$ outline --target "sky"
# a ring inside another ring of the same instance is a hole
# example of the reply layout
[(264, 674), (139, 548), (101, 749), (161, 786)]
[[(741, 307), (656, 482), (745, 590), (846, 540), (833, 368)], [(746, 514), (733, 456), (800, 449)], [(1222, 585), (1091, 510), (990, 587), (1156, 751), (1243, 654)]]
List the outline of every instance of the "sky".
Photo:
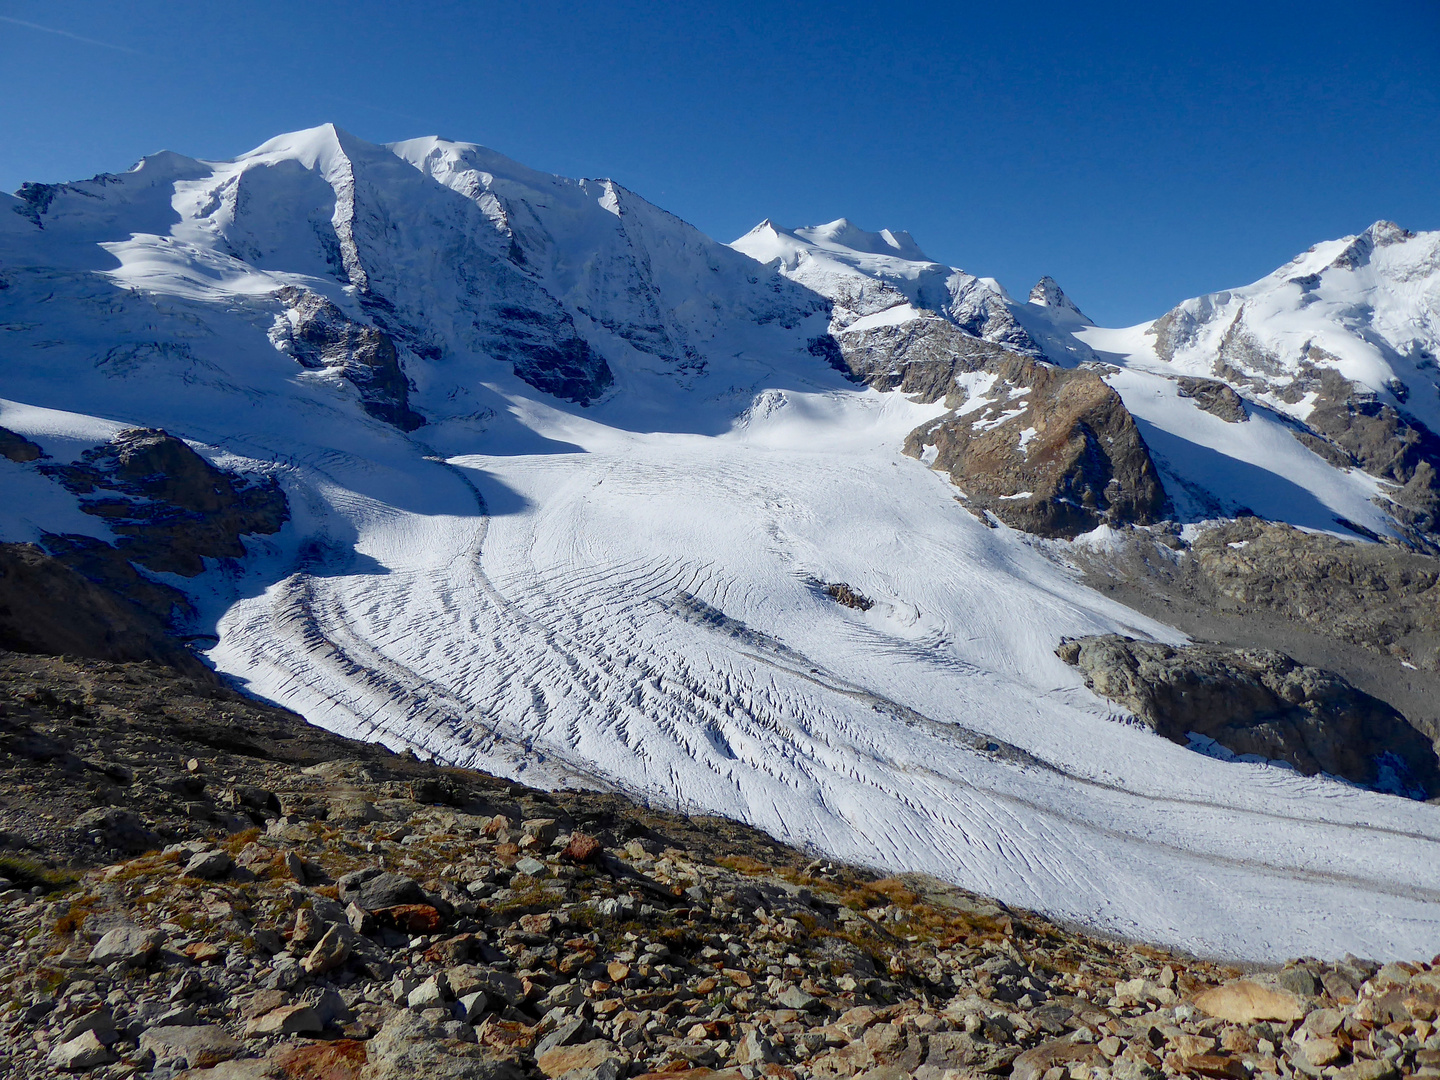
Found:
[(345, 0), (186, 0), (0, 0), (0, 190), (121, 170), (160, 148), (208, 159), (233, 157), (277, 134), (329, 121), (377, 143), (431, 134), (484, 144), (536, 168), (569, 176), (609, 177), (726, 242), (768, 217), (789, 228), (846, 216), (864, 229), (908, 229), (931, 258), (998, 280), (1019, 298), (1048, 273), (1099, 323), (1122, 326), (1152, 319), (1187, 297), (1255, 280), (1317, 241), (1357, 232), (1382, 217), (1416, 230), (1440, 228), (1440, 0), (1255, 0), (1187, 5), (1029, 0), (1025, 3), (669, 2), (519, 3)]

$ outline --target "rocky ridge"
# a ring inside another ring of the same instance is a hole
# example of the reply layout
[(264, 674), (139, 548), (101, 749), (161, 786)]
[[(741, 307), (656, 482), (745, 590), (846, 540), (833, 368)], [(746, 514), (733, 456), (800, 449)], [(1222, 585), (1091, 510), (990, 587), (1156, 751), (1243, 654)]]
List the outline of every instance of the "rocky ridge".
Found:
[(423, 424), (425, 419), (409, 407), (409, 386), (393, 338), (381, 329), (349, 319), (335, 305), (316, 293), (286, 285), (275, 294), (283, 306), (270, 335), (277, 348), (295, 358), (304, 368), (333, 372), (356, 386), (367, 414), (411, 431)]
[(734, 823), (674, 816), (598, 793), (537, 791), (330, 736), (293, 716), (159, 666), (5, 654), (0, 656), (3, 706), (0, 930), (14, 945), (0, 961), (0, 1048), (14, 1075), (299, 1080), (403, 1077), (874, 1077), (1292, 1077), (1380, 1078), (1440, 1075), (1440, 973), (1424, 965), (1299, 960), (1278, 971), (1252, 972), (1086, 935), (920, 877), (893, 878), (811, 859)]
[(1111, 634), (1062, 641), (1057, 655), (1083, 672), (1088, 687), (1129, 709), (1153, 730), (1180, 745), (1216, 744), (1230, 755), (1256, 761), (1281, 762), (1307, 775), (1324, 773), (1395, 794), (1424, 799), (1440, 793), (1440, 761), (1429, 739), (1410, 725), (1397, 710), (1358, 689), (1335, 673), (1303, 665), (1277, 650), (1232, 648), (1201, 644), (1174, 646)]
[[(141, 619), (165, 627), (190, 613), (190, 603), (181, 591), (136, 569), (136, 564), (153, 573), (195, 577), (207, 570), (207, 560), (239, 560), (247, 555), (241, 536), (275, 534), (289, 518), (287, 499), (272, 476), (247, 476), (215, 467), (184, 441), (160, 429), (123, 429), (110, 440), (84, 452), (78, 461), (66, 464), (49, 460), (39, 446), (15, 433), (0, 428), (0, 450), (12, 462), (32, 467), (78, 497), (79, 510), (102, 520), (114, 542), (89, 535), (46, 533), (39, 542), (45, 551), (91, 583), (143, 612)], [(60, 582), (63, 575), (48, 567), (52, 585), (72, 597), (85, 589)], [(12, 551), (7, 557), (13, 566), (39, 567), (36, 559)], [(136, 613), (117, 617), (116, 631), (136, 624)], [(15, 625), (35, 617), (35, 612), (27, 610)], [(85, 606), (109, 603), (91, 596)], [(135, 659), (139, 654), (116, 654), (116, 658)], [(148, 629), (141, 637), (155, 638)]]
[[(991, 515), (1010, 526), (1042, 536), (1072, 538), (1111, 521), (1147, 524), (1161, 519), (1168, 503), (1165, 491), (1142, 436), (1117, 393), (1093, 371), (1063, 368), (1015, 356), (988, 368), (982, 392), (906, 437), (905, 452), (947, 472), (974, 512)], [(958, 391), (947, 397), (947, 404), (962, 396)]]

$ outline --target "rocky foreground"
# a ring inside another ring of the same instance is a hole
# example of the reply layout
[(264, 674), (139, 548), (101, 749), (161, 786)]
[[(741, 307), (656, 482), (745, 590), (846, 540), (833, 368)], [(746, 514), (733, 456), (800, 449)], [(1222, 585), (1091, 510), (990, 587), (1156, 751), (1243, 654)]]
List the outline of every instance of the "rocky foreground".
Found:
[(894, 878), (814, 860), (735, 823), (664, 815), (599, 792), (544, 793), (332, 736), (210, 681), (161, 666), (0, 653), (0, 940), (0, 1061), (7, 1078), (54, 1076), (319, 1080), (546, 1077), (924, 1077), (1344, 1077), (1440, 1076), (1440, 970), (1423, 964), (1298, 961), (1257, 974), (1077, 932), (924, 878)]

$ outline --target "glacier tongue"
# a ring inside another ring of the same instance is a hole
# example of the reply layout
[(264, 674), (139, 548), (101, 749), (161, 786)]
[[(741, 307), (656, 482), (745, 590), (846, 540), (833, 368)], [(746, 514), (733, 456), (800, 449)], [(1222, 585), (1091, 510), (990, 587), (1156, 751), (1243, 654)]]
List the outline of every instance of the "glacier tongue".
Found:
[[(1215, 761), (1121, 722), (1053, 652), (1061, 637), (1114, 632), (1179, 643), (1183, 636), (1084, 587), (1049, 547), (968, 514), (945, 479), (899, 451), (908, 433), (947, 410), (853, 384), (824, 362), (828, 337), (936, 318), (985, 347), (1119, 361), (1110, 382), (1153, 431), (1191, 433), (1217, 486), (1246, 487), (1235, 453), (1314, 498), (1275, 488), (1275, 515), (1363, 517), (1379, 481), (1325, 465), (1271, 419), (1231, 425), (1168, 392), (1170, 368), (1143, 333), (1087, 327), (1063, 304), (1015, 304), (996, 284), (929, 261), (906, 233), (864, 233), (845, 221), (806, 231), (762, 226), (731, 250), (612, 182), (546, 177), (478, 146), (426, 138), (379, 148), (329, 126), (281, 137), (229, 163), (155, 155), (132, 172), (27, 194), (0, 207), (0, 319), (6, 343), (0, 422), (66, 462), (127, 426), (164, 427), (225, 468), (274, 476), (288, 497), (291, 521), (275, 536), (246, 538), (249, 556), (184, 582), (219, 669), (324, 726), (542, 784), (609, 784), (670, 805), (744, 818), (792, 842), (885, 868), (925, 870), (988, 894), (1127, 935), (1240, 956), (1420, 954), (1440, 927), (1440, 821), (1431, 807), (1261, 765)], [(5, 541), (105, 526), (44, 485), (31, 464), (0, 459), (9, 510), (0, 520)], [(377, 411), (367, 363), (395, 398), (389, 349), (421, 425), (405, 432)], [(1362, 267), (1321, 273), (1380, 274), (1417, 239), (1373, 245)], [(825, 587), (843, 581), (874, 603), (866, 610), (838, 605)], [(1176, 473), (1195, 475), (1182, 443), (1171, 448)]]

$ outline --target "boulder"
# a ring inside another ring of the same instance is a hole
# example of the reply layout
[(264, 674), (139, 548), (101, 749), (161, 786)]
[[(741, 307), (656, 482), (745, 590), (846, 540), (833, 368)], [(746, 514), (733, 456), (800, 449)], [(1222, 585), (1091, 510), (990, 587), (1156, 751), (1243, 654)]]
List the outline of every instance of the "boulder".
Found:
[(563, 860), (577, 864), (584, 864), (596, 860), (603, 852), (603, 846), (599, 840), (592, 836), (575, 831), (560, 856)]
[(159, 950), (165, 939), (163, 932), (156, 930), (147, 930), (133, 926), (121, 926), (106, 932), (99, 940), (89, 954), (89, 963), (104, 965), (119, 962), (135, 966), (141, 966), (148, 962)]
[(352, 900), (365, 910), (373, 912), (403, 905), (416, 905), (426, 903), (426, 896), (420, 885), (410, 878), (395, 873), (385, 872), (367, 878), (358, 884), (358, 888), (353, 893), (341, 892), (341, 899), (348, 902)]
[(308, 1005), (299, 1003), (280, 1006), (246, 1023), (245, 1033), (246, 1037), (320, 1033), (325, 1025), (316, 1010)]
[(1094, 1065), (1103, 1063), (1104, 1059), (1095, 1045), (1088, 1043), (1076, 1043), (1063, 1040), (1051, 1040), (1018, 1055), (1013, 1062), (1012, 1080), (1041, 1080), (1052, 1067), (1069, 1068), (1076, 1065)]
[(179, 1060), (188, 1068), (205, 1068), (233, 1058), (239, 1052), (240, 1044), (218, 1025), (194, 1026), (156, 1026), (145, 1031), (139, 1039), (140, 1053), (153, 1052), (157, 1064)]
[(524, 1073), (514, 1060), (496, 1056), (494, 1052), (481, 1047), (445, 1037), (442, 1029), (430, 1023), (417, 1012), (402, 1010), (392, 1016), (366, 1045), (366, 1062), (360, 1073), (361, 1080), (522, 1080)]
[(630, 1057), (608, 1040), (597, 1039), (585, 1043), (556, 1047), (537, 1057), (537, 1066), (546, 1077), (554, 1078), (573, 1073), (588, 1073), (602, 1075), (607, 1072), (613, 1077), (623, 1076), (629, 1065)]
[(50, 1065), (66, 1071), (83, 1071), (114, 1061), (115, 1057), (94, 1031), (88, 1030), (75, 1037), (58, 1044), (50, 1051), (47, 1060)]
[(197, 852), (187, 863), (182, 873), (186, 876), (213, 880), (224, 876), (232, 866), (229, 854), (219, 850)]
[(1230, 423), (1246, 422), (1249, 418), (1239, 394), (1227, 384), (1218, 380), (1186, 376), (1182, 376), (1176, 379), (1178, 393), (1182, 397), (1193, 399), (1200, 408)]
[(1194, 999), (1194, 1005), (1209, 1015), (1234, 1023), (1247, 1025), (1264, 1021), (1295, 1022), (1307, 1016), (1303, 1000), (1290, 991), (1246, 980), (1241, 980), (1205, 991)]
[(340, 927), (332, 924), (306, 957), (302, 965), (306, 972), (311, 975), (322, 974), (338, 967), (349, 957), (351, 949)]

